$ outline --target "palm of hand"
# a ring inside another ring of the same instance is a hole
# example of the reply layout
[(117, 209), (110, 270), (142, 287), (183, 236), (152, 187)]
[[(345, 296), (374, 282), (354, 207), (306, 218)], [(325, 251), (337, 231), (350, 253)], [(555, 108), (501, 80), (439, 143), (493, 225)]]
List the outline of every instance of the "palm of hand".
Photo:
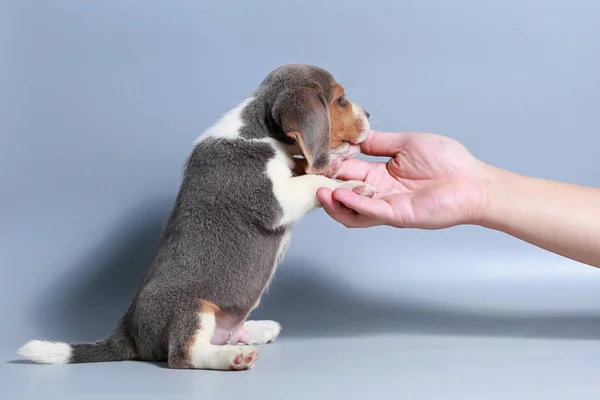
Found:
[(461, 144), (449, 138), (436, 135), (423, 134), (411, 138), (406, 141), (397, 155), (385, 163), (375, 163), (365, 177), (365, 182), (372, 184), (379, 190), (378, 196), (382, 210), (395, 227), (415, 227), (429, 229), (440, 229), (468, 221), (476, 217), (483, 193), (474, 175), (477, 161)]

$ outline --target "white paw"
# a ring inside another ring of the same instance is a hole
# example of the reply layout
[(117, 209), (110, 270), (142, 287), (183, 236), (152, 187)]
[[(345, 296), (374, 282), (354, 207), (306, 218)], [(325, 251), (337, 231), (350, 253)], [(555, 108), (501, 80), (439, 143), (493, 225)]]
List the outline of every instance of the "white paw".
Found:
[(374, 197), (377, 192), (376, 188), (369, 184), (360, 181), (351, 180), (347, 181), (343, 181), (338, 183), (338, 187), (355, 191), (355, 189), (360, 189), (358, 193), (363, 196)]
[(238, 371), (251, 369), (254, 365), (258, 357), (259, 353), (258, 349), (248, 346), (231, 346), (230, 363), (230, 369)]
[(278, 322), (269, 320), (251, 320), (244, 323), (244, 329), (249, 333), (250, 337), (250, 344), (264, 344), (272, 342), (276, 339), (279, 334), (281, 330), (281, 326)]

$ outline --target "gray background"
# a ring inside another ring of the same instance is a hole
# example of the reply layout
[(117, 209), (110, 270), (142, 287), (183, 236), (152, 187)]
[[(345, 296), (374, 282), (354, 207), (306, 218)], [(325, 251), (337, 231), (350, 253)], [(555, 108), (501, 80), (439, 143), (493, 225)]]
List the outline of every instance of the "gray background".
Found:
[(257, 368), (244, 374), (168, 370), (159, 365), (136, 362), (43, 367), (22, 362), (14, 351), (29, 338), (75, 341), (100, 339), (109, 333), (150, 262), (178, 187), (183, 164), (196, 136), (249, 93), (272, 68), (287, 62), (309, 62), (328, 68), (371, 113), (375, 129), (432, 131), (460, 139), (477, 157), (519, 173), (589, 185), (600, 186), (600, 105), (600, 2), (579, 0), (341, 1), (57, 1), (3, 1), (0, 13), (0, 227), (1, 389), (12, 398), (79, 398), (84, 395), (162, 396), (196, 398), (382, 398), (598, 398), (600, 361), (600, 274), (594, 269), (559, 257), (502, 234), (471, 226), (433, 232), (382, 228), (348, 230), (317, 210), (297, 225), (291, 249), (258, 316), (280, 320), (285, 327), (278, 342), (263, 348)]

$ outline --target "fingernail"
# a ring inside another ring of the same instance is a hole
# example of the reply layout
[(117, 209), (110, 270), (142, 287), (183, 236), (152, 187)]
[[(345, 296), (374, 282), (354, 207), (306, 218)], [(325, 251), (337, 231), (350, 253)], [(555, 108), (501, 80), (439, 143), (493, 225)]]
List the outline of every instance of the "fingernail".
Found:
[(333, 170), (335, 170), (340, 166), (341, 160), (338, 158), (334, 158), (331, 163), (330, 165)]

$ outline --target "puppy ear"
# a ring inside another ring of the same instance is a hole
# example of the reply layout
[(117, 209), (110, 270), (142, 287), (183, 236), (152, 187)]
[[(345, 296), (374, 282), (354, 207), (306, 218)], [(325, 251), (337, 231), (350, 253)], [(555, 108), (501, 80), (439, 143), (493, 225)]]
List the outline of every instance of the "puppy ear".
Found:
[(278, 97), (273, 107), (273, 117), (287, 136), (295, 140), (299, 146), (307, 162), (306, 173), (321, 174), (325, 172), (329, 165), (330, 129), (330, 120), (326, 101), (318, 89), (310, 89), (304, 88), (296, 91), (283, 91)]

